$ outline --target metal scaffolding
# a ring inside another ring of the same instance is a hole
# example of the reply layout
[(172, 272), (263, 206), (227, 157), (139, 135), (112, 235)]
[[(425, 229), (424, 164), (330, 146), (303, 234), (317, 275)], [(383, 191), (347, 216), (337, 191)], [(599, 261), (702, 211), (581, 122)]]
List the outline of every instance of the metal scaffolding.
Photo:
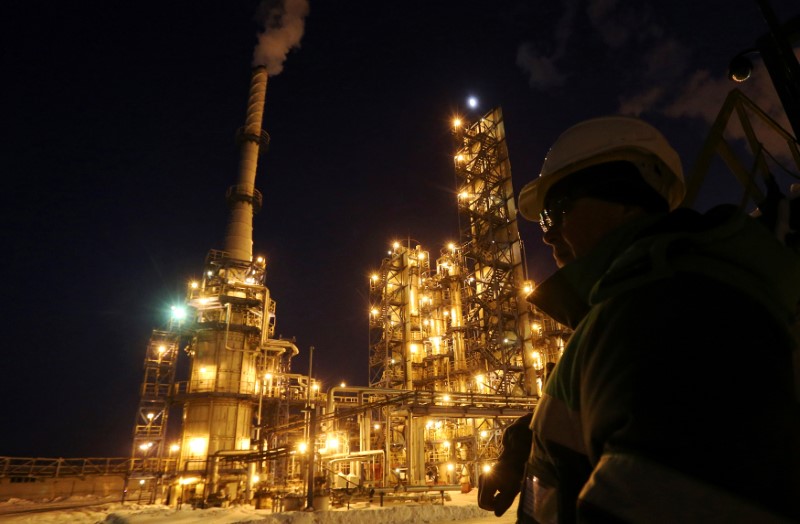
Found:
[[(369, 386), (407, 393), (394, 399), (393, 407), (372, 415), (384, 421), (385, 427), (381, 432), (389, 470), (384, 482), (432, 484), (442, 482), (474, 484), (482, 468), (490, 467), (497, 455), (503, 428), (526, 411), (509, 405), (522, 402), (531, 409), (539, 395), (546, 363), (558, 361), (569, 330), (530, 306), (525, 298), (534, 285), (527, 280), (523, 249), (516, 222), (516, 210), (501, 110), (496, 108), (469, 125), (455, 125), (456, 150), (454, 156), (460, 228), (460, 241), (443, 247), (435, 261), (417, 241), (395, 242), (378, 270), (370, 278), (370, 331)], [(429, 394), (429, 403), (423, 410), (414, 404), (422, 393)]]
[(501, 108), (495, 108), (468, 126), (453, 126), (458, 147), (455, 158), (455, 169), (458, 186), (461, 250), (465, 271), (462, 290), (464, 328), (467, 333), (466, 359), (470, 364), (465, 371), (470, 374), (482, 370), (485, 374), (485, 384), (494, 393), (512, 395), (537, 395), (535, 362), (533, 357), (531, 308), (524, 298), (531, 289), (527, 282), (522, 245), (517, 225), (510, 167)]

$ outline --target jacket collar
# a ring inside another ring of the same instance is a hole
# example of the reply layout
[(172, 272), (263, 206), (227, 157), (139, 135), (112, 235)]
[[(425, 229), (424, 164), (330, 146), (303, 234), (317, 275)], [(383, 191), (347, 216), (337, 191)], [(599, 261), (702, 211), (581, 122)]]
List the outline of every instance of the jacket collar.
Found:
[(651, 215), (633, 220), (609, 233), (592, 251), (585, 256), (568, 264), (538, 285), (528, 298), (529, 302), (542, 310), (558, 322), (574, 329), (589, 310), (592, 291), (596, 284), (606, 272), (618, 255), (634, 242), (641, 232), (663, 218), (663, 213), (655, 216)]

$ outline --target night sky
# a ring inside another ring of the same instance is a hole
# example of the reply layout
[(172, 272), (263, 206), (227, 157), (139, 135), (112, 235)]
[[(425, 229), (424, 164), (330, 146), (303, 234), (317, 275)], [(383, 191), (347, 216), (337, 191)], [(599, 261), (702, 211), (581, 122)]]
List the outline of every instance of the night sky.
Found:
[[(255, 186), (264, 194), (264, 207), (254, 220), (254, 253), (268, 259), (267, 284), (277, 304), (277, 335), (295, 337), (302, 354), (293, 360), (293, 372), (307, 373), (309, 346), (314, 346), (314, 375), (327, 384), (368, 385), (368, 279), (394, 240), (414, 239), (433, 254), (459, 234), (449, 121), (456, 112), (470, 119), (498, 105), (503, 109), (515, 191), (537, 175), (545, 152), (561, 130), (582, 119), (613, 113), (638, 114), (664, 130), (689, 169), (727, 92), (735, 86), (724, 77), (729, 60), (768, 30), (755, 0), (726, 0), (655, 2), (477, 0), (355, 1), (311, 0), (300, 43), (287, 54), (281, 73), (270, 78), (263, 126), (272, 137), (269, 153), (261, 159)], [(233, 136), (244, 123), (253, 53), (260, 30), (258, 0), (129, 2), (10, 0), (2, 3), (2, 149), (3, 329), (0, 366), (0, 456), (95, 457), (129, 455), (146, 344), (152, 329), (165, 327), (170, 304), (182, 303), (187, 280), (200, 275), (207, 250), (223, 248), (227, 213), (225, 190), (237, 180), (239, 155)], [(535, 224), (520, 222), (530, 277), (539, 282), (555, 270)], [(739, 87), (770, 111), (781, 113), (766, 71), (755, 56), (754, 78)], [(704, 194), (706, 204), (738, 194), (720, 177)], [(782, 22), (800, 13), (797, 0), (770, 0)], [(477, 112), (465, 109), (470, 94), (481, 101)]]

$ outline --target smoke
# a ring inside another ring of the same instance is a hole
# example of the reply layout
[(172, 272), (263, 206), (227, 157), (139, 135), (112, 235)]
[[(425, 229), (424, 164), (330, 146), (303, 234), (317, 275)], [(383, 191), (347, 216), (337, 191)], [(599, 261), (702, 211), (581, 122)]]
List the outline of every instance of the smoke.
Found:
[(283, 64), (289, 51), (293, 48), (299, 48), (304, 31), (305, 19), (309, 12), (308, 0), (263, 0), (259, 6), (256, 16), (265, 29), (258, 34), (258, 43), (254, 49), (253, 62), (254, 66), (266, 65), (267, 73), (272, 76), (279, 74), (283, 69)]
[(564, 13), (554, 28), (554, 33), (556, 45), (552, 53), (539, 52), (533, 42), (524, 42), (518, 49), (515, 63), (528, 74), (529, 85), (534, 88), (543, 90), (564, 85), (567, 76), (560, 71), (556, 63), (564, 56), (568, 42), (572, 35), (572, 27), (577, 8), (577, 0), (564, 0)]

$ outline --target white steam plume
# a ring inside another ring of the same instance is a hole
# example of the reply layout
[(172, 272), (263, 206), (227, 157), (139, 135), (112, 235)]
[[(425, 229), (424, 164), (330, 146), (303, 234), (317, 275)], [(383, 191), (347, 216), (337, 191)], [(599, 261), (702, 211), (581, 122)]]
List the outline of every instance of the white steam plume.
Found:
[(309, 12), (308, 0), (263, 0), (259, 6), (257, 16), (263, 24), (264, 30), (258, 34), (258, 44), (254, 50), (253, 61), (254, 66), (266, 65), (267, 73), (272, 76), (279, 74), (283, 69), (283, 64), (289, 51), (293, 48), (299, 48), (304, 31), (304, 21)]

